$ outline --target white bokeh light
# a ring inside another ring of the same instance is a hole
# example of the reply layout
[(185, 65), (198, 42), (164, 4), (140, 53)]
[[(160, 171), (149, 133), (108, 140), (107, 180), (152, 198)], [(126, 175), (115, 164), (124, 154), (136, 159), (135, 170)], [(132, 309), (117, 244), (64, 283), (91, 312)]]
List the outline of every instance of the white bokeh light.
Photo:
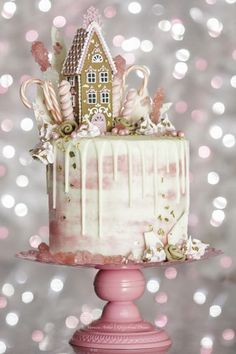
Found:
[(221, 127), (217, 125), (212, 125), (214, 126), (211, 126), (209, 130), (210, 136), (214, 139), (220, 139), (222, 137), (223, 133), (223, 131)]
[(157, 281), (159, 280), (153, 279), (152, 279), (148, 281), (147, 284), (147, 290), (152, 293), (154, 293), (158, 291), (160, 286), (159, 282)]
[(133, 14), (137, 14), (141, 12), (142, 8), (141, 4), (140, 3), (135, 1), (136, 2), (133, 2), (129, 3), (128, 7), (128, 11)]
[(195, 8), (191, 8), (190, 11), (190, 15), (193, 20), (198, 23), (202, 23), (203, 19), (203, 15), (202, 11), (198, 8), (194, 7)]
[(225, 214), (223, 210), (221, 210), (217, 209), (213, 211), (212, 214), (212, 220), (214, 220), (216, 222), (222, 223), (225, 218)]
[(19, 317), (16, 313), (12, 312), (11, 312), (7, 314), (6, 317), (6, 323), (11, 326), (13, 326), (17, 325), (17, 324), (19, 321)]
[(232, 134), (225, 134), (223, 137), (222, 141), (224, 146), (228, 148), (232, 148), (235, 144), (235, 136)]
[(230, 83), (233, 88), (236, 88), (236, 75), (235, 75), (231, 77)]
[(22, 302), (26, 304), (30, 303), (32, 302), (34, 298), (34, 294), (30, 291), (25, 291), (27, 292), (23, 292), (21, 296)]
[(0, 341), (0, 354), (4, 354), (6, 352), (7, 348), (6, 344), (4, 344), (6, 343), (1, 340)]
[(188, 65), (184, 62), (177, 62), (175, 65), (174, 71), (173, 72), (173, 76), (177, 79), (182, 79), (186, 74), (188, 70)]
[(2, 153), (5, 158), (10, 159), (14, 157), (15, 155), (15, 148), (11, 145), (5, 145), (2, 150)]
[(34, 124), (32, 119), (27, 117), (23, 119), (22, 118), (20, 125), (22, 130), (27, 131), (33, 130), (32, 129)]
[(9, 74), (3, 74), (0, 78), (0, 85), (5, 88), (6, 88), (10, 87), (13, 83), (13, 77)]
[(29, 182), (29, 180), (27, 176), (23, 175), (18, 175), (20, 176), (17, 176), (16, 180), (16, 184), (20, 187), (24, 187), (28, 186)]
[(184, 48), (182, 49), (180, 49), (176, 51), (176, 58), (180, 61), (188, 61), (190, 57), (190, 53), (189, 50), (188, 50)]
[(52, 6), (50, 1), (48, 0), (40, 0), (38, 4), (39, 10), (43, 12), (47, 12), (51, 9), (51, 5)]
[(182, 40), (185, 32), (185, 28), (183, 24), (179, 22), (177, 22), (173, 24), (171, 28), (171, 32), (173, 39), (178, 40)]
[(209, 184), (214, 185), (219, 183), (220, 178), (218, 173), (214, 171), (212, 171), (208, 173), (207, 179)]
[(8, 296), (6, 297), (10, 297), (14, 295), (15, 291), (15, 290), (12, 284), (8, 283), (5, 283), (2, 287), (2, 291), (3, 295)]
[(201, 346), (205, 349), (211, 349), (213, 346), (213, 341), (212, 337), (208, 336), (206, 336), (202, 338), (201, 341)]
[(210, 316), (215, 318), (216, 317), (220, 316), (220, 315), (222, 312), (222, 310), (220, 306), (218, 305), (212, 305), (209, 310), (209, 314)]
[(9, 19), (13, 17), (15, 13), (17, 8), (16, 4), (12, 1), (6, 1), (3, 6), (3, 8), (1, 13), (2, 17), (5, 17), (3, 18)]
[(206, 301), (206, 295), (204, 291), (200, 290), (199, 290), (194, 293), (193, 298), (194, 302), (200, 305), (203, 305)]
[(124, 51), (130, 51), (137, 50), (140, 46), (140, 40), (136, 37), (132, 37), (123, 41), (121, 46)]
[(9, 208), (9, 209), (13, 207), (14, 207), (15, 203), (15, 199), (12, 195), (8, 194), (6, 194), (2, 196), (1, 199), (2, 204), (5, 208)]
[(227, 199), (223, 197), (219, 196), (220, 197), (216, 197), (213, 201), (213, 204), (215, 208), (220, 209), (224, 209), (227, 205)]
[(171, 27), (171, 22), (167, 20), (161, 20), (158, 24), (159, 29), (164, 32), (166, 32), (170, 31)]
[(220, 102), (215, 102), (212, 107), (212, 110), (215, 114), (220, 115), (224, 114), (225, 110), (225, 106), (224, 103)]
[(223, 29), (223, 24), (216, 18), (210, 18), (209, 20), (208, 18), (207, 24), (208, 32), (211, 37), (216, 38), (220, 35)]
[(27, 208), (26, 204), (22, 203), (18, 203), (18, 205), (17, 203), (14, 209), (16, 215), (20, 217), (23, 217), (27, 215), (28, 211), (28, 206)]
[(153, 49), (153, 43), (149, 40), (143, 40), (141, 43), (140, 47), (143, 52), (151, 52)]
[(62, 291), (62, 290), (64, 286), (64, 284), (62, 280), (58, 278), (54, 278), (54, 280), (53, 278), (50, 284), (50, 288), (55, 292), (59, 292)]
[(67, 328), (73, 329), (77, 327), (79, 323), (79, 319), (75, 316), (71, 315), (73, 316), (68, 316), (65, 321), (65, 324)]

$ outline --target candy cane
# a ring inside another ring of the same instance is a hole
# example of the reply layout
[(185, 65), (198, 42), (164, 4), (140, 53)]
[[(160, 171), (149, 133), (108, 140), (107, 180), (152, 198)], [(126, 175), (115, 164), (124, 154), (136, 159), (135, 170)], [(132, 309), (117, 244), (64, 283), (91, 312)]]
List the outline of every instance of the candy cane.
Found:
[(49, 81), (43, 81), (39, 79), (33, 78), (22, 83), (20, 90), (20, 96), (23, 103), (27, 108), (32, 109), (32, 104), (28, 99), (26, 95), (26, 91), (28, 87), (29, 86), (33, 84), (39, 85), (42, 88), (44, 96), (47, 109), (51, 112), (52, 115), (55, 122), (55, 123), (60, 124), (62, 121), (62, 117), (60, 108), (55, 91), (51, 82)]

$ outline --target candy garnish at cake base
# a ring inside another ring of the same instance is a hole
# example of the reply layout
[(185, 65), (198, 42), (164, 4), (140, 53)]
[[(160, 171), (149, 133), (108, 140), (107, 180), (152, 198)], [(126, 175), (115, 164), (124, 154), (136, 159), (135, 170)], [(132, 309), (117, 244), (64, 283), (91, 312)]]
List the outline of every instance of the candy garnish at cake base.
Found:
[[(188, 240), (189, 188), (189, 144), (183, 132), (176, 130), (167, 112), (171, 107), (171, 103), (165, 103), (165, 95), (163, 89), (158, 88), (152, 96), (149, 92), (149, 81), (150, 71), (146, 66), (138, 64), (127, 66), (124, 58), (120, 54), (113, 58), (103, 34), (101, 19), (98, 10), (92, 7), (87, 10), (82, 25), (76, 32), (68, 51), (61, 32), (53, 27), (51, 34), (52, 44), (52, 56), (42, 42), (38, 41), (32, 44), (32, 54), (42, 73), (42, 78), (31, 78), (21, 85), (21, 98), (26, 107), (33, 109), (39, 132), (39, 142), (31, 151), (32, 156), (47, 166), (47, 190), (49, 202), (49, 246), (41, 245), (37, 255), (41, 260), (46, 259), (61, 263), (79, 264), (94, 263), (153, 262), (180, 261), (197, 258), (204, 254), (206, 248), (195, 240)], [(141, 82), (135, 87), (129, 87), (130, 73), (141, 73)], [(32, 103), (28, 100), (28, 94), (32, 85), (36, 86), (36, 96)]]

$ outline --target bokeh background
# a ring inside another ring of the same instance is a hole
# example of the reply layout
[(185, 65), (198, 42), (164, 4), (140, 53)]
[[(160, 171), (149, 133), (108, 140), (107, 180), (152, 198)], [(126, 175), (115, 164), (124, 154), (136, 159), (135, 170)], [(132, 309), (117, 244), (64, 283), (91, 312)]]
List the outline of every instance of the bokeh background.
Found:
[[(236, 215), (235, 151), (236, 75), (236, 0), (140, 0), (136, 1), (108, 0), (93, 1), (57, 0), (30, 0), (6, 1), (0, 0), (0, 176), (1, 181), (0, 200), (0, 353), (21, 354), (47, 353), (68, 354), (73, 352), (67, 343), (75, 328), (88, 323), (101, 315), (102, 302), (94, 295), (92, 283), (95, 271), (30, 263), (14, 258), (16, 251), (37, 247), (40, 242), (47, 242), (48, 234), (47, 202), (44, 165), (32, 160), (28, 150), (38, 142), (38, 134), (32, 111), (27, 111), (20, 101), (18, 92), (21, 81), (29, 76), (40, 77), (40, 72), (30, 53), (32, 41), (42, 40), (50, 51), (50, 31), (52, 24), (61, 28), (69, 47), (77, 27), (81, 25), (83, 12), (91, 5), (98, 7), (103, 17), (105, 37), (113, 55), (122, 54), (129, 64), (145, 64), (150, 70), (149, 92), (152, 96), (157, 87), (163, 87), (166, 92), (166, 101), (174, 102), (169, 115), (176, 128), (183, 130), (191, 142), (191, 211), (189, 221), (189, 231), (192, 236), (199, 238), (224, 251), (224, 255), (207, 261), (159, 270), (145, 270), (148, 290), (138, 304), (144, 316), (169, 332), (174, 342), (170, 354), (236, 354), (236, 261), (235, 221)], [(137, 85), (140, 78), (133, 76), (128, 85)]]

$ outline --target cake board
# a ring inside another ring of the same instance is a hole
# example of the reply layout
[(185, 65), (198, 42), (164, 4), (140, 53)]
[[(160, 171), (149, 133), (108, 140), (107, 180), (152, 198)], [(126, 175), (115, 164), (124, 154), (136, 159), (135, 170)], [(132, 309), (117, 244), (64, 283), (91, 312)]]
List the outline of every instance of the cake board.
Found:
[[(186, 260), (184, 261), (142, 263), (144, 262), (137, 263), (131, 262), (127, 264), (108, 264), (104, 265), (94, 264), (78, 264), (69, 266), (81, 268), (94, 268), (98, 270), (94, 280), (94, 289), (97, 296), (101, 299), (107, 301), (106, 305), (104, 306), (101, 318), (93, 322), (89, 325), (76, 331), (69, 342), (73, 347), (75, 352), (82, 354), (94, 353), (105, 354), (128, 353), (130, 354), (135, 353), (140, 354), (147, 353), (155, 353), (162, 354), (167, 353), (172, 343), (171, 339), (164, 329), (160, 329), (142, 318), (138, 309), (134, 302), (143, 295), (146, 285), (145, 279), (142, 270), (146, 268), (163, 268), (171, 265), (184, 264), (189, 264), (197, 260)], [(56, 265), (67, 265), (49, 261), (39, 261), (34, 252), (29, 251), (27, 252), (20, 252), (16, 256), (21, 259)], [(205, 254), (200, 260), (204, 260), (223, 253), (210, 247)]]

